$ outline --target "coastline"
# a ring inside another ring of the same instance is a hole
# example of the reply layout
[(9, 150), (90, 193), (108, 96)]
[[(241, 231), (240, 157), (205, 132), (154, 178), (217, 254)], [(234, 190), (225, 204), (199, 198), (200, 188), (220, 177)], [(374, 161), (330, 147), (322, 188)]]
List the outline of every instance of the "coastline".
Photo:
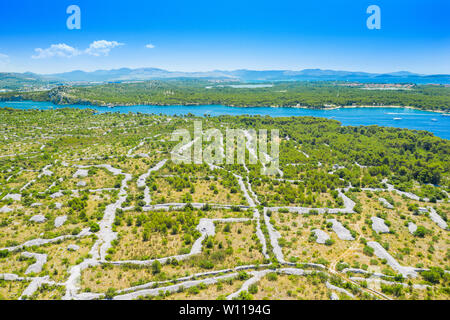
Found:
[(401, 108), (417, 110), (422, 111), (433, 112), (443, 114), (450, 114), (450, 109), (449, 111), (437, 110), (421, 109), (416, 107), (410, 106), (402, 106), (389, 105), (385, 106), (344, 106), (340, 108)]
[[(340, 109), (363, 108), (399, 108), (412, 109), (416, 110), (421, 111), (433, 112), (441, 114), (450, 114), (450, 109), (447, 111), (442, 110), (438, 110), (422, 109), (417, 107), (411, 106), (389, 105), (381, 105), (377, 106), (365, 105), (359, 105), (337, 106), (330, 107), (326, 106), (322, 107), (300, 106), (301, 105), (287, 106), (283, 106), (271, 105), (265, 106), (261, 105), (253, 106), (231, 105), (221, 104), (225, 107), (242, 108), (288, 108), (299, 109), (322, 110), (335, 110)], [(115, 108), (137, 106), (141, 105), (146, 106), (201, 106), (204, 104), (196, 103), (189, 103), (173, 105), (165, 104), (145, 104), (147, 103), (139, 104), (114, 104), (110, 103), (106, 104), (94, 104), (82, 104), (85, 105), (89, 105), (102, 107)]]
[[(344, 126), (363, 126), (376, 125), (426, 131), (444, 139), (450, 139), (449, 130), (450, 113), (439, 112), (420, 109), (409, 106), (399, 106), (395, 105), (379, 106), (368, 105), (356, 106), (334, 106), (328, 105), (322, 108), (313, 108), (302, 106), (282, 107), (278, 106), (260, 107), (245, 107), (218, 105), (198, 105), (194, 106), (180, 105), (168, 105), (164, 106), (139, 104), (128, 106), (124, 105), (115, 107), (97, 104), (76, 104), (72, 105), (66, 104), (55, 104), (49, 101), (16, 100), (8, 102), (0, 103), (0, 107), (12, 110), (19, 109), (30, 110), (82, 109), (89, 109), (96, 113), (118, 113), (153, 114), (182, 115), (193, 114), (197, 116), (208, 115), (212, 116), (229, 115), (255, 115), (277, 117), (319, 117), (337, 120)], [(401, 118), (390, 113), (397, 113), (409, 115), (413, 115), (413, 117), (406, 116)]]
[[(437, 110), (423, 109), (416, 107), (412, 106), (390, 105), (379, 105), (375, 106), (371, 105), (347, 105), (343, 106), (327, 105), (326, 104), (322, 107), (316, 107), (297, 105), (288, 106), (270, 105), (258, 105), (254, 106), (240, 105), (230, 105), (222, 104), (220, 105), (225, 107), (248, 108), (290, 108), (299, 109), (322, 110), (332, 110), (352, 108), (401, 108), (412, 109), (422, 111), (433, 112), (441, 114), (450, 114), (450, 107), (448, 111), (441, 110)], [(84, 101), (83, 105), (89, 105), (96, 106), (113, 108), (120, 107), (126, 107), (142, 105), (147, 106), (200, 106), (208, 104), (193, 103), (189, 103), (173, 105), (169, 104), (152, 104), (148, 103), (136, 104), (119, 104), (107, 103), (97, 104), (90, 102), (90, 104), (84, 104), (88, 101)]]
[[(325, 110), (325, 111), (342, 109), (363, 108), (398, 108), (411, 109), (421, 111), (431, 112), (450, 115), (450, 107), (448, 111), (440, 110), (423, 109), (413, 106), (389, 105), (346, 105), (342, 106), (328, 105), (324, 105), (324, 107), (315, 107), (300, 105), (285, 106), (275, 105), (258, 105), (254, 106), (240, 105), (231, 105), (221, 104), (219, 106), (237, 108), (287, 108), (298, 109), (321, 110)], [(105, 107), (113, 109), (122, 107), (143, 106), (153, 106), (157, 107), (172, 106), (207, 106), (208, 104), (193, 103), (177, 104), (173, 104), (143, 103), (139, 104), (129, 103), (122, 104), (108, 103), (97, 101), (81, 101), (69, 103), (59, 104), (49, 100), (38, 101), (25, 99), (15, 100), (17, 99), (5, 100), (0, 100), (0, 104), (3, 102), (24, 102), (28, 101), (37, 102), (49, 102), (59, 107), (63, 107), (73, 105), (79, 105), (97, 107)], [(212, 103), (211, 106), (215, 106)]]
[(438, 110), (422, 109), (412, 106), (390, 105), (379, 105), (375, 106), (367, 105), (348, 105), (344, 106), (337, 106), (320, 108), (316, 108), (305, 106), (271, 106), (269, 107), (280, 108), (294, 108), (305, 109), (326, 110), (348, 109), (357, 108), (400, 108), (411, 109), (421, 111), (433, 112), (443, 114), (449, 114), (450, 116), (450, 110), (446, 111), (442, 110)]

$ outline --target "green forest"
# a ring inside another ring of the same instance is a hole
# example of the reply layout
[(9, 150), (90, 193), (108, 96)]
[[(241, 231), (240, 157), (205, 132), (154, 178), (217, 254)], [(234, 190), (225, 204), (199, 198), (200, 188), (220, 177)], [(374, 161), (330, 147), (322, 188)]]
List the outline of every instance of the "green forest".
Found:
[(202, 80), (169, 80), (161, 81), (155, 80), (146, 82), (126, 83), (112, 83), (100, 85), (72, 86), (61, 86), (47, 91), (31, 92), (14, 92), (0, 93), (0, 100), (21, 100), (50, 101), (57, 104), (118, 105), (212, 105), (217, 104), (221, 105), (245, 107), (256, 106), (273, 106), (321, 108), (340, 106), (410, 106), (415, 108), (427, 110), (446, 111), (450, 110), (450, 87), (439, 85), (414, 85), (410, 88), (398, 90), (364, 90), (363, 85), (349, 86), (345, 83), (329, 82), (285, 82), (263, 83), (270, 85), (263, 87), (235, 87), (240, 83), (232, 82), (222, 82)]

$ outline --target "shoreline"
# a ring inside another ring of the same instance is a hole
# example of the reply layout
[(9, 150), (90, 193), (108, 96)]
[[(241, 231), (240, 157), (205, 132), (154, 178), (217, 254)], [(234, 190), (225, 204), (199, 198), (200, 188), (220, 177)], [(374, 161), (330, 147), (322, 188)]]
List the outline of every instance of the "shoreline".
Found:
[(420, 111), (433, 112), (441, 114), (449, 114), (450, 116), (450, 110), (446, 111), (442, 110), (438, 110), (422, 109), (415, 107), (411, 106), (389, 105), (376, 106), (366, 105), (359, 105), (351, 106), (347, 105), (349, 106), (339, 106), (329, 107), (319, 108), (315, 108), (304, 106), (289, 106), (291, 107), (283, 106), (271, 106), (269, 107), (280, 108), (295, 108), (302, 109), (323, 110), (333, 110), (342, 109), (363, 108), (390, 108), (409, 109), (416, 110)]
[[(350, 106), (333, 106), (329, 105), (323, 108), (312, 108), (304, 106), (299, 106), (283, 107), (279, 106), (253, 107), (245, 107), (218, 105), (203, 105), (199, 104), (189, 107), (186, 105), (164, 105), (161, 109), (161, 105), (137, 104), (128, 106), (124, 105), (113, 107), (105, 105), (98, 105), (80, 104), (76, 105), (66, 104), (55, 104), (49, 101), (41, 101), (24, 100), (20, 101), (3, 101), (12, 104), (7, 105), (0, 103), (0, 109), (20, 110), (29, 111), (68, 109), (89, 110), (95, 113), (126, 113), (130, 112), (137, 115), (142, 114), (186, 115), (189, 113), (193, 113), (199, 116), (217, 111), (215, 116), (224, 115), (265, 115), (275, 117), (303, 117), (307, 116), (337, 120), (344, 126), (373, 125), (381, 125), (387, 127), (392, 127), (403, 128), (411, 130), (423, 130), (443, 139), (450, 139), (448, 135), (447, 117), (450, 116), (450, 112), (418, 109), (410, 106), (386, 105), (388, 106), (371, 106), (366, 105), (358, 106), (354, 105)], [(412, 115), (418, 115), (422, 114), (418, 112), (413, 112), (413, 110), (423, 111), (422, 115), (434, 121), (439, 117), (443, 122), (436, 127), (435, 122), (429, 122), (419, 126), (412, 123), (402, 123), (388, 120), (401, 120), (396, 118), (382, 119), (386, 123), (382, 124), (376, 121), (374, 123), (361, 120), (371, 118), (371, 114), (390, 114), (389, 110), (398, 109), (394, 112), (407, 112)], [(353, 115), (354, 120), (345, 121), (346, 115)], [(268, 108), (281, 108), (284, 110), (276, 111), (272, 111)], [(348, 109), (347, 112), (343, 111), (335, 111), (339, 109)], [(305, 111), (295, 111), (295, 109), (304, 109)], [(376, 111), (376, 109), (385, 108), (385, 110)], [(360, 109), (353, 111), (349, 109)], [(239, 110), (232, 110), (233, 107)], [(14, 105), (15, 103), (24, 105)], [(344, 118), (340, 120), (340, 115)], [(442, 116), (434, 116), (440, 114)]]
[(416, 107), (410, 106), (398, 106), (391, 105), (387, 106), (355, 106), (357, 107), (349, 106), (344, 106), (340, 108), (401, 108), (417, 110), (422, 111), (433, 112), (443, 114), (450, 114), (450, 109), (449, 111), (437, 110), (421, 109)]
[(73, 105), (98, 107), (114, 109), (114, 108), (140, 106), (159, 107), (178, 106), (182, 107), (191, 106), (219, 106), (235, 108), (287, 108), (298, 109), (321, 110), (325, 110), (325, 111), (341, 109), (364, 108), (388, 108), (411, 109), (421, 111), (432, 112), (442, 114), (450, 115), (450, 109), (446, 111), (442, 110), (437, 110), (423, 109), (412, 106), (390, 105), (379, 105), (375, 106), (371, 105), (352, 105), (338, 106), (324, 105), (324, 107), (314, 107), (298, 105), (288, 106), (271, 105), (269, 106), (244, 106), (219, 104), (215, 105), (201, 104), (197, 103), (175, 104), (115, 104), (111, 103), (103, 104), (90, 103), (84, 102), (85, 103), (55, 104), (54, 102), (46, 100), (45, 101), (23, 100), (6, 100), (4, 101), (0, 100), (0, 108), (2, 102), (48, 102), (62, 108)]

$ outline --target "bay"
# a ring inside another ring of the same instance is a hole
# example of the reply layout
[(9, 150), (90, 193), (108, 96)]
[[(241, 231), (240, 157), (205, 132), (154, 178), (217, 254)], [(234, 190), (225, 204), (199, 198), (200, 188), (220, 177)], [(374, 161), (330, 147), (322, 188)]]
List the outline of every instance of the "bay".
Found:
[(11, 102), (0, 102), (0, 107), (7, 107), (19, 109), (33, 109), (46, 110), (60, 108), (66, 108), (93, 109), (100, 113), (108, 112), (160, 114), (169, 115), (185, 115), (189, 113), (199, 116), (210, 115), (208, 116), (231, 115), (256, 115), (278, 117), (303, 116), (323, 117), (340, 121), (345, 126), (374, 125), (390, 127), (406, 128), (416, 130), (426, 130), (441, 138), (450, 139), (450, 117), (440, 113), (426, 111), (407, 108), (377, 107), (376, 108), (368, 107), (343, 108), (323, 110), (325, 109), (312, 109), (281, 107), (276, 108), (270, 107), (232, 107), (220, 105), (210, 105), (188, 106), (177, 105), (169, 106), (151, 106), (145, 105), (123, 106), (118, 106), (113, 108), (98, 106), (74, 105), (56, 105), (50, 102), (16, 101)]

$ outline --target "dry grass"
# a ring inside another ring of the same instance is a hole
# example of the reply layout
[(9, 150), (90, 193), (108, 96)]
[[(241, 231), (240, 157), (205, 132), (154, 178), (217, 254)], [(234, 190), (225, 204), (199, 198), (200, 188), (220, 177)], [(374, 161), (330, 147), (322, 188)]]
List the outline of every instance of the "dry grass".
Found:
[[(235, 279), (230, 279), (228, 280), (224, 280), (212, 285), (205, 286), (197, 285), (195, 289), (186, 289), (182, 292), (173, 293), (167, 296), (162, 297), (160, 296), (152, 298), (157, 299), (161, 298), (165, 300), (211, 300), (224, 299), (230, 294), (239, 290), (242, 285), (244, 281), (239, 280)], [(143, 299), (145, 300), (145, 296)]]
[[(314, 262), (321, 258), (326, 260), (331, 263), (335, 259), (344, 253), (348, 249), (355, 244), (355, 241), (348, 241), (339, 239), (335, 233), (326, 227), (326, 221), (327, 217), (323, 215), (311, 215), (307, 216), (295, 213), (274, 213), (271, 214), (275, 222), (275, 225), (286, 243), (282, 249), (286, 259), (293, 257), (298, 259), (297, 262)], [(319, 244), (314, 241), (308, 241), (313, 229), (323, 229), (335, 243), (331, 245)]]
[[(240, 190), (236, 193), (232, 193), (218, 182), (209, 180), (198, 180), (193, 183), (195, 191), (191, 195), (189, 187), (179, 191), (178, 191), (168, 183), (166, 179), (162, 178), (157, 178), (156, 183), (158, 187), (158, 191), (150, 193), (154, 203), (174, 203), (187, 202), (182, 199), (188, 192), (192, 197), (192, 202), (218, 204), (241, 204), (246, 202), (242, 200), (242, 194)], [(217, 191), (210, 190), (212, 185), (216, 185)]]
[(26, 288), (29, 284), (31, 282), (25, 281), (6, 281), (0, 280), (0, 300), (16, 300), (20, 297), (22, 293)]
[(278, 275), (275, 281), (271, 281), (268, 276), (263, 277), (256, 285), (258, 288), (258, 292), (252, 296), (256, 300), (328, 300), (330, 296), (331, 292), (328, 288), (327, 290), (325, 283), (320, 282), (319, 280), (311, 276)]

